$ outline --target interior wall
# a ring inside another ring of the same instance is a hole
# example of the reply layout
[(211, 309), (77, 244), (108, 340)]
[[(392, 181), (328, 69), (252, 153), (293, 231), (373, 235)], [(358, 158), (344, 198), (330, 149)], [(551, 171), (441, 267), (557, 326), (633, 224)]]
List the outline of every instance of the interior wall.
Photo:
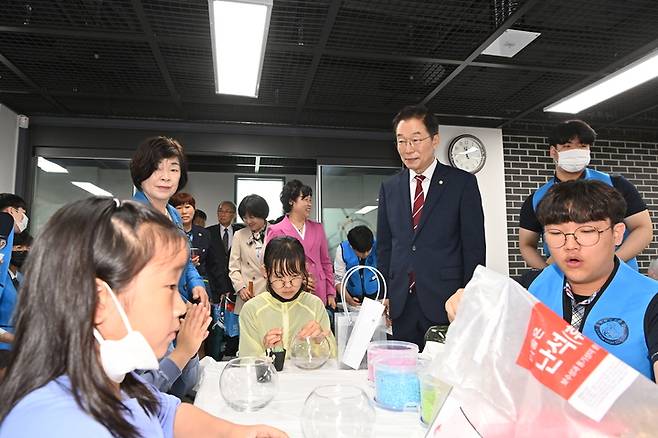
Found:
[[(235, 177), (241, 175), (233, 173), (193, 172), (188, 172), (188, 183), (184, 191), (193, 195), (195, 199), (197, 207), (205, 211), (208, 217), (207, 226), (217, 224), (217, 219), (216, 210), (220, 201), (228, 200), (236, 202), (235, 195)], [(251, 174), (243, 176), (253, 177), (256, 176), (284, 176), (286, 182), (294, 179), (298, 179), (308, 186), (312, 187), (315, 195), (316, 189), (316, 175), (284, 175), (262, 174), (255, 175)], [(311, 219), (316, 221), (316, 209), (314, 208), (311, 213)], [(236, 221), (241, 222), (238, 216)]]
[(18, 127), (17, 114), (4, 105), (0, 104), (0, 194), (5, 192), (14, 193), (15, 185), (18, 136), (19, 129)]
[(508, 243), (506, 209), (505, 177), (504, 168), (502, 131), (497, 129), (441, 125), (439, 129), (440, 141), (437, 151), (437, 157), (441, 163), (449, 165), (448, 148), (451, 141), (456, 137), (463, 134), (472, 134), (482, 141), (486, 150), (486, 161), (484, 166), (476, 175), (477, 180), (482, 199), (485, 221), (486, 245), (486, 266), (508, 276), (509, 271), (508, 254)]

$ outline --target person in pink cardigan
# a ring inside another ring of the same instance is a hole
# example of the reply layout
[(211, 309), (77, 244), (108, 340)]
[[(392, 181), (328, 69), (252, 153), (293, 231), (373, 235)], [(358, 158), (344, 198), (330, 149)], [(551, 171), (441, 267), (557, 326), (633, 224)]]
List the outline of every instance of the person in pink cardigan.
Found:
[(312, 205), (312, 189), (298, 180), (291, 180), (283, 187), (280, 197), (285, 214), (284, 218), (279, 223), (272, 225), (267, 228), (266, 244), (273, 238), (286, 235), (296, 238), (302, 243), (307, 261), (307, 270), (310, 276), (307, 288), (322, 300), (324, 304), (336, 309), (334, 278), (332, 261), (329, 257), (327, 239), (322, 224), (308, 219)]

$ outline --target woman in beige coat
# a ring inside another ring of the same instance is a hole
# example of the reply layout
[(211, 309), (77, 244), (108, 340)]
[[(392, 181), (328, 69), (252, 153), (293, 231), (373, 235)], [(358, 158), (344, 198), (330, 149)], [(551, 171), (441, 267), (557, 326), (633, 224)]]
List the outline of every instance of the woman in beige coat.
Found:
[(239, 204), (238, 213), (245, 223), (246, 227), (238, 231), (234, 235), (229, 262), (229, 276), (237, 295), (235, 309), (235, 313), (239, 314), (241, 309), (245, 302), (266, 290), (266, 280), (262, 270), (265, 235), (268, 223), (266, 219), (269, 213), (269, 207), (265, 199), (258, 195), (253, 194), (245, 197)]

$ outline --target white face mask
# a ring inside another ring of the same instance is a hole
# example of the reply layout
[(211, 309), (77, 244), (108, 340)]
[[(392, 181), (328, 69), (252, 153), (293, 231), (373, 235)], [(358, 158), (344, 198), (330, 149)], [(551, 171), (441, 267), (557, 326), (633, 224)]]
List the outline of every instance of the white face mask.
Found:
[(558, 153), (558, 166), (567, 172), (574, 173), (582, 171), (590, 162), (590, 149), (573, 149)]
[(100, 353), (101, 363), (105, 372), (111, 380), (118, 383), (122, 382), (126, 374), (135, 370), (153, 370), (159, 368), (159, 362), (153, 350), (141, 333), (133, 330), (123, 309), (116, 296), (107, 283), (104, 283), (108, 290), (126, 328), (128, 332), (124, 338), (117, 340), (105, 340), (95, 327), (93, 332), (96, 339), (100, 345)]

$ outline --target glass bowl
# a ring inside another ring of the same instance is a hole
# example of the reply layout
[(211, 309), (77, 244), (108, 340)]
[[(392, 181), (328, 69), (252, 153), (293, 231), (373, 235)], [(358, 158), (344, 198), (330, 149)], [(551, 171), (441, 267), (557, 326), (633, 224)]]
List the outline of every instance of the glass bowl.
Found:
[(220, 377), (220, 392), (227, 404), (236, 411), (254, 411), (265, 407), (276, 395), (278, 388), (278, 376), (271, 359), (264, 357), (239, 357), (229, 361), (223, 370)]
[(319, 368), (326, 363), (330, 356), (331, 352), (329, 342), (325, 336), (318, 336), (316, 337), (295, 337), (290, 352), (290, 359), (298, 368), (305, 369), (315, 369)]
[(376, 413), (372, 401), (360, 387), (347, 385), (328, 385), (318, 387), (309, 395), (305, 402), (301, 418), (302, 429), (304, 438), (369, 438), (373, 436)]

